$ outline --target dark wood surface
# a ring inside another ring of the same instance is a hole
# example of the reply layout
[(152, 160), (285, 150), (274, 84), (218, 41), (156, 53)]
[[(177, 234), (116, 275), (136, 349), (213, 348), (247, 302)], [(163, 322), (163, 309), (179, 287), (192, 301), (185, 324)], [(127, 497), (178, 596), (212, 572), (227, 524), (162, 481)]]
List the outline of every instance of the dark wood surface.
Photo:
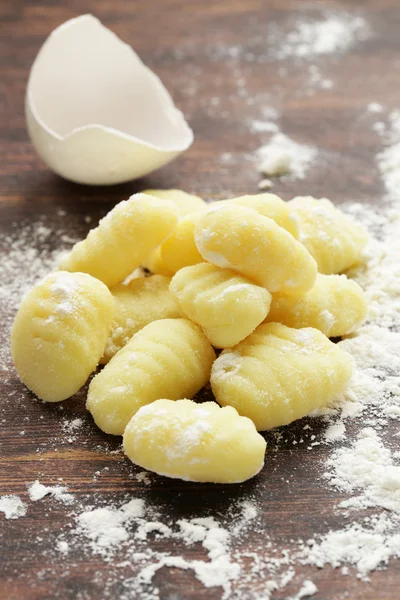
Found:
[[(90, 214), (95, 221), (117, 202), (146, 187), (178, 187), (211, 199), (256, 192), (259, 179), (255, 162), (245, 158), (270, 138), (268, 133), (251, 133), (248, 120), (263, 119), (263, 108), (273, 106), (281, 113), (280, 128), (296, 140), (321, 147), (321, 158), (303, 180), (280, 182), (274, 189), (286, 199), (299, 194), (324, 195), (339, 203), (353, 199), (378, 206), (383, 191), (373, 159), (381, 145), (365, 109), (369, 102), (380, 102), (394, 109), (400, 105), (399, 35), (400, 7), (398, 0), (307, 2), (292, 0), (151, 1), (115, 0), (58, 1), (0, 0), (0, 208), (2, 231), (11, 231), (14, 222), (29, 220), (34, 223), (46, 216), (48, 226), (59, 228), (59, 210), (67, 211), (62, 224), (74, 237), (84, 235), (89, 227), (83, 217)], [(26, 136), (23, 107), (25, 87), (31, 62), (48, 33), (60, 23), (83, 12), (91, 12), (136, 49), (145, 62), (159, 74), (195, 131), (194, 146), (175, 162), (143, 180), (108, 189), (83, 187), (63, 181), (49, 172), (36, 155)], [(37, 479), (46, 484), (56, 484), (59, 476), (77, 498), (88, 499), (101, 495), (102, 502), (122, 502), (129, 495), (144, 498), (166, 515), (191, 517), (227, 511), (237, 499), (255, 498), (263, 507), (262, 533), (272, 538), (277, 549), (291, 547), (291, 540), (305, 539), (345, 524), (335, 508), (340, 498), (319, 477), (328, 448), (323, 445), (307, 450), (309, 439), (295, 445), (304, 422), (285, 428), (278, 452), (269, 452), (262, 474), (244, 485), (230, 487), (188, 484), (154, 476), (149, 487), (131, 477), (139, 471), (120, 455), (106, 452), (119, 449), (120, 441), (98, 432), (84, 408), (84, 391), (60, 407), (35, 402), (9, 365), (0, 382), (1, 494), (16, 494), (27, 500), (26, 483)], [(103, 599), (101, 576), (111, 577), (113, 567), (95, 556), (80, 555), (56, 556), (53, 549), (57, 533), (67, 526), (70, 508), (47, 499), (30, 505), (26, 518), (5, 521), (1, 515), (0, 599)], [(301, 15), (315, 18), (324, 10), (359, 12), (370, 23), (373, 36), (340, 56), (317, 57), (314, 61), (326, 77), (334, 80), (334, 88), (307, 93), (305, 63), (289, 59), (279, 63), (268, 55), (267, 28), (272, 21), (287, 29)], [(296, 575), (286, 589), (270, 596), (276, 600), (295, 594), (307, 576), (319, 586), (315, 600), (394, 600), (399, 597), (400, 567), (393, 561), (387, 570), (374, 572), (367, 584), (353, 576), (343, 577), (339, 570), (296, 567)], [(156, 577), (161, 599), (221, 598), (221, 588), (204, 588), (189, 572), (162, 570)], [(85, 421), (70, 445), (60, 425), (61, 418), (79, 416)], [(311, 432), (318, 437), (325, 425), (314, 419)], [(118, 598), (123, 585), (118, 577), (110, 597)], [(252, 550), (257, 535), (250, 532), (244, 543)], [(197, 547), (187, 547), (186, 559), (200, 555)], [(273, 435), (267, 435), (271, 451), (275, 444)], [(281, 67), (287, 68), (287, 77), (282, 77)], [(232, 153), (229, 162), (222, 154)]]

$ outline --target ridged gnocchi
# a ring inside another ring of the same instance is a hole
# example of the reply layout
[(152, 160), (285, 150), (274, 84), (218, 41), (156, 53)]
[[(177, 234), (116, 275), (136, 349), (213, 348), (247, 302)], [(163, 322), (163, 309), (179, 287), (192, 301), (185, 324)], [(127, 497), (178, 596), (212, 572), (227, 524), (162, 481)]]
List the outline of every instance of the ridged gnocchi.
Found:
[(97, 228), (91, 230), (85, 240), (77, 243), (66, 257), (60, 263), (60, 270), (86, 272), (102, 281), (110, 287), (122, 282), (149, 254), (152, 249), (156, 247), (169, 235), (176, 225), (178, 217), (178, 211), (173, 203), (143, 194), (136, 194), (126, 201), (120, 202), (101, 220)]
[(204, 260), (222, 268), (232, 269), (251, 279), (256, 283), (271, 292), (282, 291), (293, 294), (303, 293), (311, 289), (314, 284), (317, 272), (316, 263), (305, 248), (290, 234), (271, 219), (260, 214), (252, 209), (231, 203), (223, 203), (223, 205), (214, 207), (201, 214), (195, 229), (195, 241), (198, 249)]
[(344, 275), (328, 275), (318, 274), (314, 287), (307, 293), (296, 296), (279, 293), (273, 295), (269, 314), (265, 320), (269, 322), (279, 322), (293, 328), (314, 327), (329, 337), (336, 337), (348, 334), (356, 330), (366, 317), (367, 311), (367, 303), (364, 292), (356, 282), (349, 279)]
[(283, 201), (281, 198), (274, 194), (268, 193), (261, 193), (263, 194), (250, 195), (246, 195), (231, 199), (228, 201), (248, 208), (251, 208), (266, 217), (270, 218), (293, 235), (293, 237), (298, 238), (299, 233), (298, 228), (298, 222), (297, 218), (290, 209), (287, 202)]
[(127, 425), (123, 440), (124, 451), (135, 464), (165, 476), (189, 481), (223, 483), (240, 483), (256, 475), (263, 467), (266, 443), (249, 419), (239, 416), (236, 410), (230, 407), (221, 408), (213, 402), (197, 404), (190, 400), (168, 400), (160, 399), (139, 409)]
[(181, 216), (204, 209), (208, 204), (200, 197), (183, 191), (178, 189), (148, 189), (142, 193), (173, 202), (177, 208)]
[(335, 395), (343, 390), (351, 376), (352, 365), (350, 356), (320, 332), (314, 328), (293, 329), (277, 323), (268, 323), (259, 326), (253, 334), (233, 348), (222, 352), (213, 365), (211, 376), (211, 386), (217, 402), (223, 406), (233, 406), (242, 415), (251, 419), (259, 431), (287, 424), (307, 415), (315, 409), (329, 403)]
[(187, 396), (193, 396), (208, 382), (215, 353), (212, 347), (199, 327), (185, 319), (163, 319), (150, 323), (134, 335), (127, 345), (118, 352), (105, 367), (91, 382), (88, 393), (87, 406), (98, 426), (107, 433), (122, 435), (127, 424), (140, 407), (161, 398), (174, 400)]
[(132, 337), (138, 331), (151, 322), (159, 319), (172, 318), (183, 316), (174, 297), (169, 290), (170, 278), (160, 275), (151, 275), (153, 276), (135, 278), (126, 285), (118, 284), (110, 289), (115, 301), (115, 307), (112, 327), (101, 363), (107, 363)]
[(84, 384), (97, 365), (103, 353), (113, 318), (114, 300), (109, 290), (102, 282), (84, 273), (72, 273), (59, 271), (49, 275), (36, 285), (24, 298), (13, 323), (11, 334), (11, 348), (15, 367), (23, 383), (41, 399), (48, 402), (55, 402), (63, 400), (75, 394)]
[(287, 204), (297, 217), (299, 222), (300, 240), (317, 262), (319, 272), (323, 274), (333, 274), (342, 273), (361, 259), (362, 251), (367, 241), (367, 234), (364, 228), (334, 206), (331, 201), (325, 198), (319, 200), (310, 196), (306, 197), (296, 197)]
[(268, 313), (272, 295), (264, 288), (228, 269), (222, 269), (206, 262), (197, 265), (186, 267), (177, 272), (170, 282), (170, 290), (185, 315), (194, 322), (200, 325), (211, 344), (218, 348), (226, 348), (234, 345), (249, 335), (265, 318)]

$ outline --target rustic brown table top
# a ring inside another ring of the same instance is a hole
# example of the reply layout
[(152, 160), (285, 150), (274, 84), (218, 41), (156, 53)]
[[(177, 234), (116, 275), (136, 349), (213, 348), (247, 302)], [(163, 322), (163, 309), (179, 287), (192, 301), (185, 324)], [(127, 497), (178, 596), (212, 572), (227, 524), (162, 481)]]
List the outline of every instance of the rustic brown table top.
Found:
[[(95, 0), (60, 2), (25, 0), (0, 2), (0, 203), (2, 235), (14, 235), (20, 223), (41, 225), (75, 239), (82, 237), (93, 223), (117, 202), (146, 187), (178, 187), (211, 199), (257, 192), (260, 177), (251, 154), (271, 137), (269, 132), (254, 131), (254, 121), (265, 121), (268, 106), (277, 110), (280, 129), (299, 142), (318, 146), (320, 155), (303, 179), (279, 181), (274, 189), (286, 199), (296, 195), (328, 196), (337, 203), (356, 200), (377, 206), (384, 191), (373, 160), (381, 144), (371, 126), (366, 108), (370, 102), (382, 103), (394, 110), (400, 103), (399, 35), (400, 7), (397, 0), (296, 1), (292, 0), (224, 0), (213, 2)], [(256, 540), (270, 538), (278, 550), (294, 547), (292, 541), (307, 538), (343, 525), (343, 516), (335, 509), (342, 496), (328, 487), (320, 477), (323, 459), (330, 450), (324, 444), (307, 451), (310, 438), (296, 444), (307, 422), (317, 440), (325, 425), (316, 419), (285, 428), (277, 453), (273, 452), (275, 436), (266, 435), (271, 450), (261, 475), (247, 483), (231, 487), (189, 484), (153, 476), (149, 486), (134, 478), (139, 471), (118, 452), (120, 441), (98, 432), (84, 408), (84, 391), (60, 407), (38, 403), (20, 382), (6, 353), (0, 384), (0, 437), (1, 441), (0, 494), (16, 494), (30, 505), (26, 517), (7, 521), (0, 514), (0, 597), (7, 600), (123, 598), (124, 571), (90, 553), (56, 554), (57, 535), (71, 526), (71, 507), (48, 497), (39, 502), (29, 503), (26, 484), (37, 480), (50, 486), (62, 482), (76, 498), (87, 504), (120, 504), (131, 497), (141, 498), (171, 518), (227, 514), (236, 502), (250, 498), (263, 508), (257, 534), (249, 530), (240, 546), (252, 550)], [(83, 12), (91, 12), (136, 49), (145, 62), (159, 74), (195, 131), (195, 141), (191, 149), (177, 161), (145, 179), (108, 189), (83, 187), (63, 181), (48, 171), (35, 153), (27, 137), (24, 119), (24, 92), (30, 66), (45, 37), (56, 25)], [(286, 33), (301, 19), (317, 19), (330, 10), (361, 15), (369, 24), (373, 34), (344, 52), (298, 60), (294, 57), (274, 60), (273, 49), (279, 47), (279, 34), (272, 37), (271, 26)], [(398, 562), (392, 561), (387, 570), (372, 572), (369, 584), (352, 575), (344, 577), (339, 569), (296, 566), (294, 577), (284, 590), (271, 593), (272, 600), (293, 597), (308, 577), (318, 586), (315, 600), (393, 600), (399, 597), (400, 570)], [(161, 599), (221, 598), (221, 587), (206, 588), (188, 571), (163, 569), (155, 576)], [(314, 64), (334, 86), (323, 89), (310, 82), (310, 66)], [(49, 234), (45, 241), (45, 252), (70, 245), (67, 238)], [(7, 344), (8, 328), (15, 306), (4, 302), (2, 347)], [(84, 423), (72, 436), (65, 432), (65, 423), (80, 416)], [(183, 549), (184, 558), (205, 557), (196, 544)], [(248, 585), (249, 593), (261, 584), (255, 575)], [(3, 244), (5, 262), (11, 249)], [(30, 271), (29, 258), (21, 268)], [(42, 251), (40, 234), (35, 242)]]

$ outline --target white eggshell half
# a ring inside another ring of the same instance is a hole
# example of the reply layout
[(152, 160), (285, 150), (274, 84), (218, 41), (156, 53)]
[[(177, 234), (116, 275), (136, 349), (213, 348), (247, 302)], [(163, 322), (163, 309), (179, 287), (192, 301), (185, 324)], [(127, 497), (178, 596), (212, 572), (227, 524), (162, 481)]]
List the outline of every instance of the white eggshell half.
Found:
[(144, 65), (132, 48), (121, 40), (91, 15), (84, 15), (66, 22), (53, 31), (42, 46), (31, 69), (26, 96), (26, 115), (28, 131), (33, 144), (39, 155), (50, 168), (67, 179), (83, 184), (117, 184), (143, 176), (171, 161), (190, 146), (193, 140), (193, 133), (158, 77)]

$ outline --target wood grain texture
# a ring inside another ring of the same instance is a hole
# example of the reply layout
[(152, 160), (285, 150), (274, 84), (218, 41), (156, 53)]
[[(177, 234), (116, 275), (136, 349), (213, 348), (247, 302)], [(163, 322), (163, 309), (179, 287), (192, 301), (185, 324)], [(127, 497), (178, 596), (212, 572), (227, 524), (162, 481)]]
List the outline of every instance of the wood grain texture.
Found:
[[(321, 155), (304, 180), (279, 182), (274, 189), (286, 199), (296, 195), (328, 196), (337, 203), (354, 200), (378, 206), (383, 189), (373, 160), (381, 145), (366, 109), (369, 102), (381, 102), (394, 110), (400, 103), (399, 36), (400, 8), (397, 0), (350, 0), (321, 2), (289, 0), (152, 1), (98, 0), (60, 2), (49, 0), (3, 0), (0, 4), (0, 208), (2, 232), (11, 232), (14, 222), (46, 220), (47, 226), (59, 228), (59, 210), (66, 211), (62, 224), (74, 236), (84, 236), (90, 225), (83, 218), (89, 215), (95, 221), (119, 201), (146, 187), (178, 187), (210, 199), (257, 192), (259, 177), (252, 154), (271, 134), (251, 131), (251, 121), (264, 119), (266, 106), (280, 112), (279, 125), (284, 132), (300, 142), (318, 146)], [(125, 501), (128, 496), (142, 497), (172, 518), (227, 512), (236, 501), (253, 497), (263, 506), (262, 534), (249, 534), (243, 543), (250, 552), (268, 535), (279, 550), (292, 546), (290, 540), (305, 539), (344, 525), (342, 516), (335, 508), (341, 496), (329, 490), (320, 477), (328, 447), (321, 445), (307, 451), (311, 434), (318, 436), (326, 426), (318, 420), (306, 420), (285, 428), (278, 452), (273, 452), (275, 436), (267, 434), (270, 449), (264, 470), (257, 478), (239, 486), (196, 485), (154, 477), (149, 487), (134, 478), (138, 470), (119, 454), (120, 441), (98, 431), (84, 409), (85, 390), (60, 406), (42, 405), (24, 388), (9, 364), (0, 381), (1, 403), (0, 437), (1, 443), (0, 494), (16, 494), (27, 500), (27, 484), (37, 479), (46, 484), (56, 484), (59, 478), (82, 501), (99, 496), (103, 505)], [(23, 110), (25, 85), (32, 61), (48, 33), (60, 23), (83, 12), (91, 12), (136, 49), (144, 61), (159, 74), (195, 131), (195, 144), (175, 162), (143, 180), (109, 188), (88, 188), (69, 183), (50, 173), (36, 155), (26, 135)], [(58, 534), (71, 524), (70, 508), (47, 499), (29, 505), (28, 516), (13, 521), (1, 519), (0, 599), (9, 600), (79, 599), (103, 600), (105, 579), (112, 577), (112, 566), (97, 556), (77, 552), (66, 557), (53, 553)], [(319, 18), (324, 10), (341, 10), (363, 15), (371, 25), (372, 37), (341, 55), (318, 57), (313, 62), (334, 85), (333, 89), (307, 91), (307, 63), (294, 60), (276, 61), (271, 57), (268, 27), (272, 22), (287, 31), (301, 18)], [(394, 600), (399, 597), (400, 567), (393, 561), (387, 571), (374, 572), (369, 583), (342, 576), (339, 570), (296, 567), (296, 576), (284, 592), (273, 593), (270, 600), (280, 600), (296, 593), (304, 579), (310, 577), (319, 588), (314, 600)], [(220, 599), (221, 588), (205, 588), (188, 572), (164, 569), (155, 576), (162, 600)], [(62, 427), (63, 420), (80, 416), (84, 423), (70, 442)], [(108, 597), (119, 599), (124, 589), (120, 571)], [(196, 545), (185, 550), (185, 558), (197, 558), (202, 554)], [(298, 444), (305, 423), (312, 427)], [(59, 241), (55, 235), (49, 244), (56, 248)], [(159, 549), (173, 549), (161, 540)]]

